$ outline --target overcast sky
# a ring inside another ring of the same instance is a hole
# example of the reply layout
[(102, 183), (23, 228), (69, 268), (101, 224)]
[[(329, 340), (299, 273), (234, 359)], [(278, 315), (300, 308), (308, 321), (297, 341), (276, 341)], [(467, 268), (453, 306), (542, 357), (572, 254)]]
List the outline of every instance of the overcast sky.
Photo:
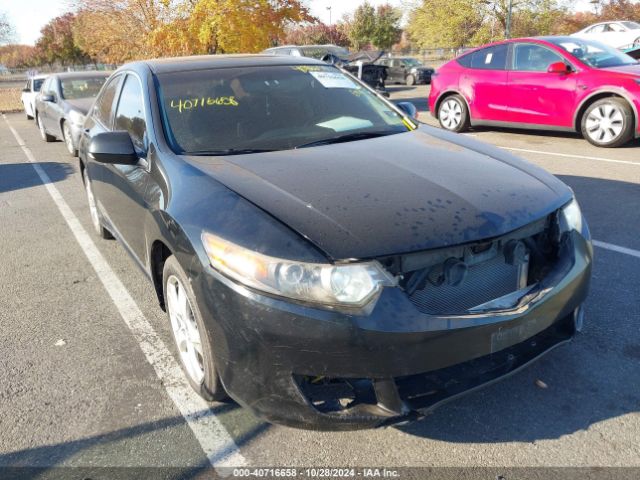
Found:
[[(65, 12), (68, 8), (69, 0), (2, 0), (0, 9), (7, 11), (16, 30), (17, 36), (16, 40), (20, 43), (33, 45), (39, 36), (40, 29), (51, 19)], [(342, 17), (344, 13), (351, 13), (364, 0), (309, 0), (305, 3), (310, 5), (312, 14), (325, 23), (329, 23), (329, 12), (326, 7), (331, 6), (331, 20), (333, 24)], [(376, 5), (387, 3), (397, 6), (410, 4), (412, 0), (369, 0), (371, 4)], [(590, 7), (589, 0), (576, 0), (576, 10), (585, 10)]]

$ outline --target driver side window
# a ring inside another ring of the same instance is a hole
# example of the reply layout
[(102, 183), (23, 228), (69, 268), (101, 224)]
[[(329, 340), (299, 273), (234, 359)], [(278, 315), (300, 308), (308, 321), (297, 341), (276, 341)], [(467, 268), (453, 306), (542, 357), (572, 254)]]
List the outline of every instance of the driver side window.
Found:
[(513, 58), (513, 70), (517, 71), (546, 72), (551, 64), (557, 62), (564, 62), (562, 57), (549, 49), (538, 45), (528, 44), (519, 44), (515, 46)]
[(140, 153), (146, 152), (146, 125), (143, 100), (142, 89), (138, 80), (134, 75), (127, 75), (122, 88), (116, 114), (114, 125), (114, 130), (123, 130), (128, 132), (137, 151)]
[(118, 75), (118, 76), (111, 78), (96, 101), (94, 108), (94, 118), (100, 122), (105, 127), (109, 128), (111, 123), (112, 112), (117, 91), (123, 75)]

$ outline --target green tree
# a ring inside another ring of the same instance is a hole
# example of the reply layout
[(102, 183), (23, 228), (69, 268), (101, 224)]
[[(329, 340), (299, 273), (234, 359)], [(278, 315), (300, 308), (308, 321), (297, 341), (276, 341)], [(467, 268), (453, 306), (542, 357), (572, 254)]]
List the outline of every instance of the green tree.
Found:
[(383, 50), (389, 50), (396, 43), (400, 40), (401, 32), (399, 26), (402, 15), (400, 11), (388, 4), (378, 6), (375, 18), (375, 27), (370, 39), (374, 46)]
[(347, 34), (353, 50), (361, 50), (370, 43), (375, 32), (376, 28), (376, 12), (373, 6), (367, 1), (366, 1), (356, 9), (352, 18), (345, 19), (348, 24)]
[[(445, 2), (438, 0), (421, 0), (417, 7), (411, 11), (407, 29), (413, 43), (420, 48), (460, 47), (480, 44), (502, 39), (506, 36), (509, 6), (509, 0), (449, 0)], [(567, 14), (566, 9), (559, 0), (511, 0), (512, 8), (512, 17), (511, 30), (512, 36), (521, 36), (540, 35), (553, 33)]]
[(477, 0), (449, 0), (445, 2), (441, 0), (423, 0), (410, 13), (407, 26), (407, 31), (413, 44), (420, 48), (461, 47), (474, 44), (474, 39), (483, 26), (484, 17), (482, 7)]

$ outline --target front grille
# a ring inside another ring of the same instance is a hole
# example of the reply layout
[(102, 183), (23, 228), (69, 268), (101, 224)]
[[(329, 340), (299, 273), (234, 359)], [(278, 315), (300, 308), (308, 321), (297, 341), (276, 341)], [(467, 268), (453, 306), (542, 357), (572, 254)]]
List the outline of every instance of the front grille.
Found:
[(427, 281), (425, 287), (412, 293), (409, 298), (421, 312), (431, 314), (461, 314), (472, 308), (508, 294), (525, 286), (520, 284), (522, 266), (507, 264), (503, 254), (499, 252), (494, 258), (468, 267), (467, 273), (463, 281), (456, 287), (445, 283), (437, 286)]

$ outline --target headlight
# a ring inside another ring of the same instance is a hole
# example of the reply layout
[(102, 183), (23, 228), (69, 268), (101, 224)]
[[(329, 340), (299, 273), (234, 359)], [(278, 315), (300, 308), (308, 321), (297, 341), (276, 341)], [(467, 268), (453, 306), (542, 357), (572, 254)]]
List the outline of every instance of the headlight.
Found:
[(575, 198), (562, 208), (562, 212), (564, 219), (565, 226), (567, 231), (575, 230), (581, 233), (583, 223), (581, 210)]
[(348, 264), (320, 264), (291, 261), (267, 256), (239, 246), (204, 231), (202, 235), (203, 244), (213, 268), (248, 286), (269, 293), (302, 301), (328, 305), (363, 306), (383, 287), (395, 285), (395, 279), (388, 274), (378, 262), (372, 262)]
[(72, 109), (69, 113), (69, 118), (72, 124), (81, 125), (84, 123), (85, 117), (80, 113)]

